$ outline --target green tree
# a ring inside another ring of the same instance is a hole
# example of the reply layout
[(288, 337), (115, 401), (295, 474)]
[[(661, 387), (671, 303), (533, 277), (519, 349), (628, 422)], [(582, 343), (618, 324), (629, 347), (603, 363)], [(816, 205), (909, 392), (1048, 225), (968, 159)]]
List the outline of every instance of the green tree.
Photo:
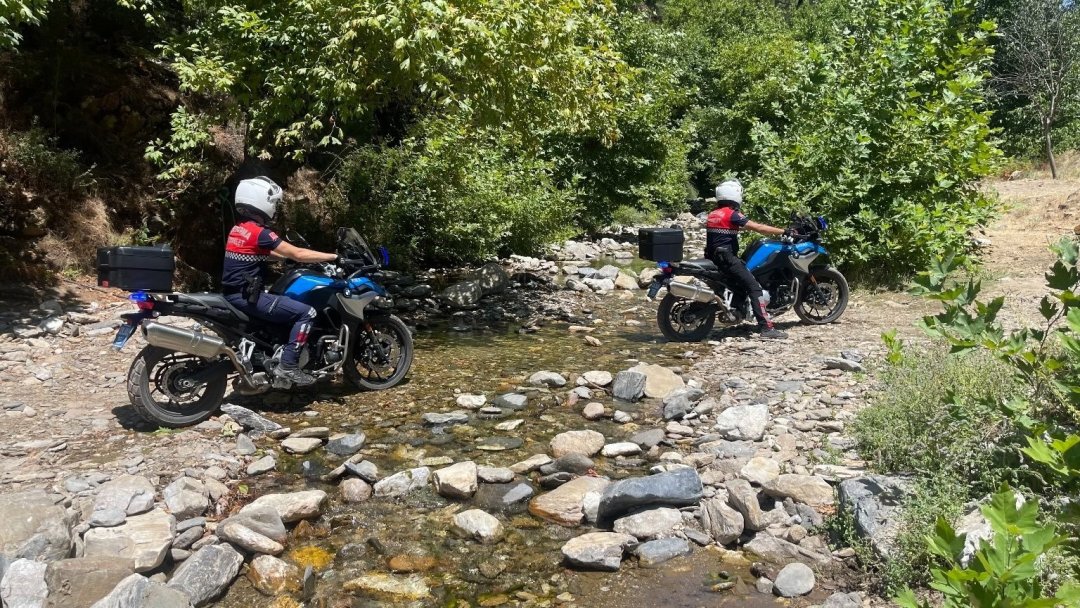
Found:
[(775, 124), (759, 122), (753, 133), (756, 152), (761, 158), (761, 174), (750, 184), (750, 199), (780, 221), (792, 210), (806, 208), (829, 217), (832, 227), (829, 240), (847, 267), (895, 275), (925, 267), (937, 252), (965, 247), (968, 231), (986, 220), (992, 212), (992, 202), (977, 189), (977, 181), (991, 170), (1000, 155), (991, 136), (988, 111), (983, 109), (986, 72), (993, 51), (990, 45), (994, 24), (974, 18), (969, 0), (859, 0), (852, 5), (851, 23), (834, 42), (809, 45), (791, 81), (781, 82), (786, 95)]
[(22, 38), (18, 28), (24, 24), (36, 25), (43, 18), (47, 10), (49, 0), (0, 0), (0, 50), (7, 48), (15, 47)]

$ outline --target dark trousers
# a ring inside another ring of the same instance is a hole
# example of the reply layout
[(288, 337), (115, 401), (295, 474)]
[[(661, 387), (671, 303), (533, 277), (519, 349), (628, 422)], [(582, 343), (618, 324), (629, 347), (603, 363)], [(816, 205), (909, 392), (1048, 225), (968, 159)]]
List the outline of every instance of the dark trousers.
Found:
[(300, 352), (306, 344), (309, 331), (316, 314), (315, 308), (287, 297), (262, 293), (256, 304), (251, 304), (241, 293), (226, 294), (226, 298), (233, 306), (252, 317), (270, 323), (283, 325), (292, 324), (289, 340), (282, 353), (281, 364), (286, 367), (294, 367), (298, 365)]
[(713, 251), (711, 258), (721, 272), (736, 283), (735, 287), (741, 288), (743, 295), (749, 296), (752, 313), (760, 326), (771, 327), (771, 321), (765, 309), (766, 305), (762, 288), (756, 279), (746, 266), (745, 262), (738, 257), (734, 252), (726, 248), (718, 248)]

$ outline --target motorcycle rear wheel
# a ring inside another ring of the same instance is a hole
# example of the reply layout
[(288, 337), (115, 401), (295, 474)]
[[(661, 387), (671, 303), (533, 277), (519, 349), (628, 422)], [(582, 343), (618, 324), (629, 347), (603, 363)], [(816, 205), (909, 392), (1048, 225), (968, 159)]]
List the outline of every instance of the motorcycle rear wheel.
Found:
[(206, 359), (153, 346), (147, 346), (140, 351), (130, 366), (127, 378), (127, 390), (130, 402), (135, 411), (146, 421), (167, 428), (179, 428), (197, 424), (207, 419), (217, 411), (223, 400), (227, 384), (227, 373), (218, 374), (204, 384), (191, 388), (181, 386), (184, 374), (209, 364)]
[(845, 278), (839, 271), (832, 267), (812, 269), (812, 276), (816, 282), (812, 283), (808, 280), (801, 286), (799, 296), (794, 308), (795, 312), (802, 322), (818, 326), (835, 322), (844, 312), (848, 303), (850, 292), (848, 284)]
[(678, 342), (697, 342), (706, 339), (712, 331), (716, 318), (715, 312), (710, 305), (680, 298), (667, 294), (660, 302), (657, 313), (657, 323), (661, 332), (669, 341)]
[(375, 340), (362, 328), (354, 340), (353, 345), (344, 363), (344, 375), (349, 382), (361, 389), (371, 391), (388, 389), (401, 383), (410, 369), (413, 358), (413, 342), (412, 335), (405, 323), (395, 316), (390, 316), (374, 318), (369, 321)]

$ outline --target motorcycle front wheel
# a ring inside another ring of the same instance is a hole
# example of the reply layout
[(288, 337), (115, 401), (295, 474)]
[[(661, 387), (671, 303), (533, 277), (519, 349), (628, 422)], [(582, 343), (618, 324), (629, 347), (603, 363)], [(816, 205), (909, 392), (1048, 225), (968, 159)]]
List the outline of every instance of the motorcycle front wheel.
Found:
[(669, 341), (678, 342), (695, 342), (703, 340), (708, 337), (713, 328), (716, 318), (715, 310), (708, 304), (680, 298), (667, 294), (660, 302), (657, 313), (657, 323), (661, 332)]
[(412, 335), (405, 323), (394, 315), (369, 319), (367, 327), (362, 326), (344, 363), (344, 373), (347, 380), (362, 390), (381, 390), (390, 388), (401, 383), (410, 369), (413, 358), (413, 342)]
[(815, 325), (822, 325), (834, 322), (842, 315), (846, 308), (849, 298), (849, 287), (845, 278), (839, 271), (832, 267), (814, 269), (811, 271), (812, 281), (808, 278), (801, 287), (799, 296), (794, 308), (797, 315), (803, 322)]
[(227, 385), (227, 373), (223, 371), (202, 384), (194, 385), (187, 380), (191, 375), (214, 363), (200, 357), (148, 345), (139, 352), (129, 369), (127, 380), (127, 389), (131, 405), (142, 418), (151, 423), (165, 428), (179, 428), (197, 424), (209, 418), (221, 406)]

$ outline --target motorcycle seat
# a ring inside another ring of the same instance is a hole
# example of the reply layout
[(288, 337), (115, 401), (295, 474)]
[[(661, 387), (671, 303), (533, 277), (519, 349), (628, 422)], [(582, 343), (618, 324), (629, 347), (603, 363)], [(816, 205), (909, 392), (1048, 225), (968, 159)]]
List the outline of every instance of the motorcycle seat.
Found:
[(250, 319), (248, 315), (231, 305), (228, 301), (222, 294), (205, 292), (201, 293), (194, 293), (178, 294), (178, 302), (200, 305), (213, 310), (222, 312), (232, 316), (238, 321), (242, 323), (248, 323)]
[(696, 269), (708, 272), (717, 272), (718, 269), (712, 260), (705, 258), (699, 258), (697, 259), (686, 260), (680, 263), (680, 266), (685, 269)]

